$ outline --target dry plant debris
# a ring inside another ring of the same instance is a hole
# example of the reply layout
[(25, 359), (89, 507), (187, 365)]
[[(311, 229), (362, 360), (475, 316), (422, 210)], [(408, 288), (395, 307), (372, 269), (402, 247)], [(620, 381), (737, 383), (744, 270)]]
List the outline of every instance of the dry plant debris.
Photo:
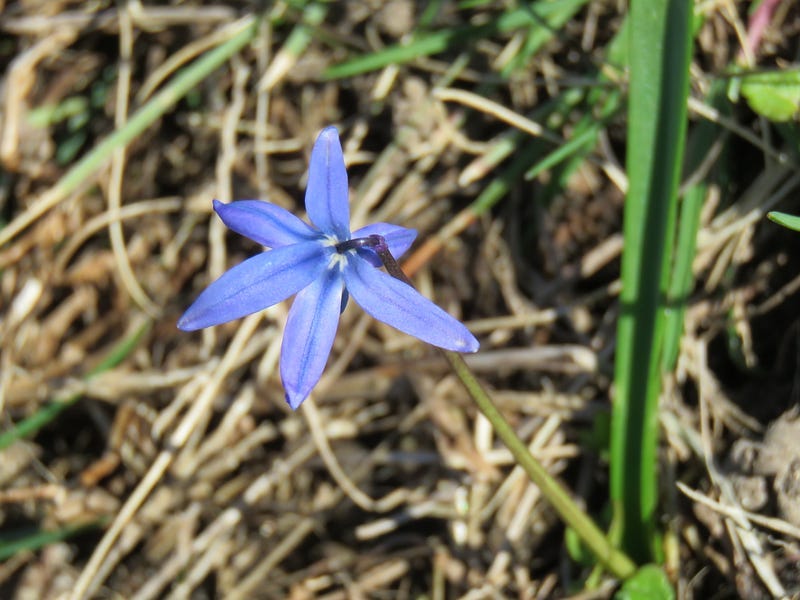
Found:
[[(350, 172), (354, 228), (377, 219), (417, 228), (421, 241), (405, 264), (421, 291), (468, 324), (483, 344), (471, 363), (531, 450), (598, 515), (603, 510), (607, 470), (587, 432), (601, 433), (609, 402), (625, 176), (620, 167), (625, 116), (610, 118), (599, 146), (557, 193), (553, 170), (527, 182), (518, 176), (492, 210), (476, 216), (469, 206), (502, 169), (492, 152), (518, 134), (568, 140), (576, 116), (539, 124), (535, 109), (565, 89), (584, 84), (588, 65), (602, 70), (606, 45), (623, 18), (621, 2), (590, 2), (512, 76), (500, 75), (524, 42), (519, 32), (497, 32), (471, 45), (349, 78), (326, 80), (324, 70), (354, 54), (373, 52), (414, 35), (420, 6), (407, 0), (331, 4), (299, 56), (286, 48), (303, 17), (290, 3), (276, 2), (253, 40), (70, 191), (56, 198), (58, 182), (75, 161), (124, 124), (184, 67), (235, 34), (252, 3), (57, 2), (0, 2), (0, 222), (27, 222), (0, 246), (0, 410), (3, 431), (59, 401), (71, 404), (42, 430), (3, 449), (0, 464), (0, 526), (3, 532), (70, 531), (66, 539), (14, 554), (0, 565), (0, 597), (59, 598), (81, 593), (124, 598), (403, 598), (566, 597), (586, 574), (562, 551), (564, 530), (433, 351), (354, 310), (346, 310), (325, 376), (302, 413), (287, 410), (276, 368), (286, 305), (194, 335), (177, 331), (175, 321), (205, 284), (259, 248), (226, 230), (211, 212), (211, 199), (263, 198), (299, 213), (312, 140), (325, 125), (339, 124)], [(768, 167), (741, 169), (727, 188), (710, 189), (678, 371), (662, 402), (665, 525), (677, 547), (666, 563), (682, 597), (765, 597), (799, 590), (797, 417), (786, 409), (798, 402), (797, 238), (760, 221), (767, 210), (795, 194), (800, 180), (796, 159), (765, 133), (753, 114), (717, 115), (695, 100), (693, 114), (722, 123), (743, 159), (768, 156)], [(698, 3), (706, 18), (698, 34), (693, 83), (697, 95), (734, 60), (747, 35), (746, 2)], [(787, 1), (747, 50), (752, 65), (792, 60), (800, 13)], [(449, 28), (483, 22), (502, 7), (461, 8), (445, 0), (433, 25)], [(95, 374), (123, 340), (136, 342), (116, 363)], [(614, 582), (604, 582), (592, 597), (610, 597)]]

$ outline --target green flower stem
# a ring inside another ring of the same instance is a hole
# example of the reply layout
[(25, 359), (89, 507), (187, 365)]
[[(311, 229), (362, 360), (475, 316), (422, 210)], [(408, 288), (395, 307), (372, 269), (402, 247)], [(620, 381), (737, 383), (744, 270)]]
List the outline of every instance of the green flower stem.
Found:
[(492, 425), (495, 432), (510, 450), (517, 463), (527, 474), (532, 482), (536, 484), (543, 495), (557, 511), (564, 522), (574, 530), (603, 566), (617, 578), (626, 579), (634, 574), (636, 567), (632, 560), (624, 553), (611, 545), (603, 533), (585, 512), (572, 500), (567, 492), (546, 470), (528, 449), (499, 411), (467, 365), (460, 353), (442, 350), (445, 357), (469, 394)]
[[(573, 529), (606, 569), (615, 576), (625, 580), (634, 574), (636, 567), (632, 560), (623, 552), (612, 546), (604, 534), (584, 511), (572, 500), (567, 492), (546, 470), (528, 449), (499, 411), (489, 396), (480, 384), (460, 354), (452, 351), (442, 350), (443, 354), (469, 394), (492, 425), (495, 432), (510, 450), (517, 463), (527, 474), (532, 482), (538, 486), (541, 492), (557, 511), (565, 523)], [(413, 287), (412, 283), (399, 266), (381, 238), (374, 248), (382, 260), (387, 271), (390, 275)]]

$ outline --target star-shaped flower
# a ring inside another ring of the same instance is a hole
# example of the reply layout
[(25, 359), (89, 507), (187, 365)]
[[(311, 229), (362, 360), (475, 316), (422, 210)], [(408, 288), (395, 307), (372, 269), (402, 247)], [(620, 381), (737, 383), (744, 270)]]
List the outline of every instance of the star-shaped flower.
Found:
[(288, 316), (281, 351), (280, 370), (288, 404), (295, 410), (308, 395), (321, 377), (334, 340), (340, 315), (349, 295), (371, 316), (423, 341), (445, 349), (461, 352), (476, 352), (480, 344), (465, 326), (406, 284), (377, 269), (383, 264), (375, 249), (376, 242), (384, 243), (395, 258), (410, 248), (417, 231), (385, 223), (374, 223), (350, 233), (349, 220), (348, 180), (337, 130), (330, 126), (320, 133), (312, 151), (305, 200), (307, 213), (314, 226), (309, 225), (281, 207), (260, 200), (243, 200), (227, 204), (214, 200), (214, 210), (229, 228), (271, 249), (250, 258), (230, 269), (203, 291), (178, 321), (179, 329), (191, 331), (227, 322), (264, 309), (297, 294)]

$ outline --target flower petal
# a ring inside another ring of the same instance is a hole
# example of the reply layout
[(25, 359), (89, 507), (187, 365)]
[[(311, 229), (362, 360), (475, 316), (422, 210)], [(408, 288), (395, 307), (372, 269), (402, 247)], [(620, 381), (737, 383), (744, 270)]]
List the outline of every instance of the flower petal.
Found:
[(349, 239), (349, 189), (343, 154), (336, 127), (326, 127), (319, 135), (311, 152), (308, 181), (305, 199), (307, 213), (313, 224), (326, 234), (334, 235), (341, 241)]
[(214, 209), (228, 228), (255, 241), (264, 246), (272, 248), (308, 241), (320, 237), (320, 233), (288, 211), (276, 205), (261, 200), (247, 200), (237, 201), (227, 204), (214, 199), (213, 203)]
[(371, 316), (423, 341), (442, 348), (459, 352), (476, 352), (480, 344), (464, 325), (423, 296), (412, 287), (372, 267), (367, 261), (351, 255), (343, 271), (347, 289), (357, 303)]
[(338, 269), (328, 271), (300, 292), (295, 299), (289, 313), (282, 342), (280, 368), (281, 376), (288, 404), (294, 411), (302, 403), (319, 380), (324, 369), (335, 337), (338, 325), (344, 282)]
[(307, 242), (282, 247), (258, 254), (231, 268), (205, 289), (179, 320), (177, 325), (181, 330), (190, 331), (227, 322), (261, 310), (279, 302), (301, 290), (321, 275), (327, 266), (332, 250), (316, 242)]
[[(416, 230), (386, 223), (375, 223), (361, 228), (352, 233), (352, 238), (356, 239), (369, 236), (374, 234), (381, 235), (385, 240), (393, 257), (397, 259), (405, 253), (412, 244), (417, 235)], [(362, 248), (358, 253), (376, 267), (382, 266), (382, 262), (375, 252), (368, 248)]]

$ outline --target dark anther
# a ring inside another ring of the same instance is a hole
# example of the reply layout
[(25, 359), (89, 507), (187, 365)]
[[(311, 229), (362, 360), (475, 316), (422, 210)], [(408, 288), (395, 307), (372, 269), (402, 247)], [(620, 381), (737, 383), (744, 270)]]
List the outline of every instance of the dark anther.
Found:
[(369, 248), (374, 250), (378, 253), (385, 249), (389, 250), (383, 237), (376, 234), (374, 234), (367, 237), (360, 238), (356, 238), (336, 244), (335, 248), (338, 253), (344, 253), (350, 250), (362, 248)]
[(377, 234), (373, 234), (367, 237), (352, 239), (338, 244), (334, 247), (338, 253), (344, 253), (353, 249), (368, 248), (374, 251), (381, 260), (388, 273), (394, 277), (413, 287), (413, 285), (399, 266), (391, 253), (387, 244), (383, 236)]

